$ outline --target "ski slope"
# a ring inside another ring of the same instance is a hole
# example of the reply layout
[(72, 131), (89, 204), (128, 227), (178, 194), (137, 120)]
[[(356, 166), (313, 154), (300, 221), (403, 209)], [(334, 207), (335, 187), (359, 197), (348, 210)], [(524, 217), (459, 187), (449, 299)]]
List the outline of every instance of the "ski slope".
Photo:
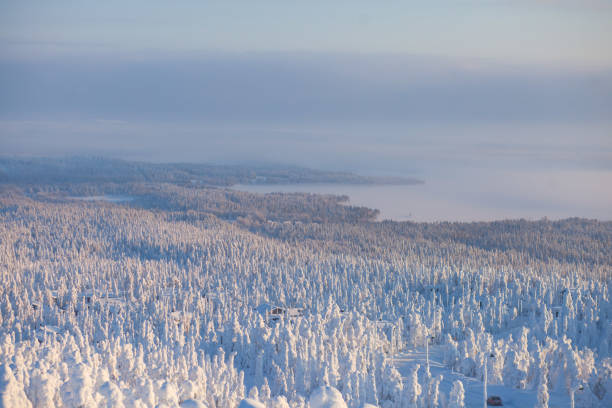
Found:
[[(430, 372), (434, 377), (442, 374), (443, 378), (439, 387), (441, 394), (447, 397), (451, 390), (454, 381), (459, 380), (463, 383), (465, 394), (465, 407), (471, 408), (484, 406), (483, 391), (483, 382), (475, 378), (468, 377), (460, 373), (452, 371), (442, 363), (444, 346), (430, 346), (429, 355)], [(514, 389), (506, 386), (489, 384), (487, 388), (489, 397), (493, 395), (501, 396), (504, 408), (528, 408), (537, 406), (537, 389), (527, 390)], [(419, 374), (424, 375), (427, 360), (425, 347), (398, 353), (392, 358), (392, 362), (400, 373), (405, 384), (408, 379), (408, 375), (416, 363), (421, 366)], [(550, 393), (549, 408), (570, 408), (570, 397), (562, 393)]]

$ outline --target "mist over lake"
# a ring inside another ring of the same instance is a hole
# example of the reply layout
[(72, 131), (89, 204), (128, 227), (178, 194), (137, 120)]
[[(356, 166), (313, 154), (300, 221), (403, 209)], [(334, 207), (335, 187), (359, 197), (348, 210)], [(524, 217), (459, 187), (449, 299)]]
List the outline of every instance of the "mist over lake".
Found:
[(381, 211), (380, 219), (427, 221), (449, 220), (470, 221), (516, 218), (527, 219), (581, 217), (612, 220), (612, 142), (610, 137), (612, 126), (606, 122), (569, 124), (536, 123), (442, 124), (422, 124), (408, 122), (364, 123), (353, 121), (326, 123), (235, 123), (231, 124), (183, 122), (169, 123), (86, 121), (0, 121), (0, 130), (4, 136), (0, 142), (4, 154), (49, 156), (82, 155), (102, 155), (130, 160), (161, 162), (181, 162), (254, 165), (271, 164), (300, 166), (323, 170), (350, 171), (358, 174), (403, 176), (423, 180), (426, 184), (413, 186), (309, 186), (285, 187), (247, 186), (248, 191), (303, 191), (347, 194), (353, 204), (376, 208)]
[(612, 185), (612, 172), (566, 172), (562, 174), (541, 172), (536, 174), (521, 172), (474, 172), (464, 171), (455, 173), (453, 178), (436, 177), (428, 179), (424, 184), (406, 185), (372, 185), (314, 184), (268, 185), (264, 184), (238, 185), (232, 187), (238, 190), (259, 193), (285, 192), (303, 192), (325, 194), (348, 195), (350, 205), (363, 206), (380, 210), (378, 220), (430, 222), (435, 221), (485, 221), (522, 218), (530, 220), (578, 217), (612, 220), (612, 202), (609, 191), (604, 187)]

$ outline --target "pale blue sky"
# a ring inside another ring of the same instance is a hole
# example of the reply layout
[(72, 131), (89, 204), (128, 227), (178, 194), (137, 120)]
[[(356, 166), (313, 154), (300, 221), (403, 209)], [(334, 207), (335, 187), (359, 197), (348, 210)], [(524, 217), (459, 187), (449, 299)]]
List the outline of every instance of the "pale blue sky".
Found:
[(402, 53), (468, 59), (490, 59), (505, 63), (522, 64), (550, 64), (574, 67), (612, 67), (612, 0), (528, 0), (376, 1), (287, 1), (283, 0), (233, 1), (175, 1), (138, 0), (126, 1), (7, 0), (0, 2), (0, 47), (7, 53), (37, 54), (51, 52), (77, 54), (85, 52), (122, 52), (133, 53), (166, 52), (174, 53), (212, 51), (293, 51), (381, 53)]

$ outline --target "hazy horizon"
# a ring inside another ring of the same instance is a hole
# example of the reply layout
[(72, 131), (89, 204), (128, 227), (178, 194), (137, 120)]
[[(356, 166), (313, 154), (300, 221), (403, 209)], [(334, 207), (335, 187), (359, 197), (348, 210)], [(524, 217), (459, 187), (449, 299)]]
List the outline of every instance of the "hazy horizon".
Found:
[(63, 156), (68, 155), (98, 155), (132, 160), (228, 163), (275, 163), (370, 174), (398, 174), (423, 178), (428, 185), (447, 187), (447, 196), (472, 195), (475, 207), (500, 212), (526, 207), (555, 212), (559, 207), (578, 216), (612, 214), (612, 194), (606, 186), (612, 185), (612, 54), (609, 50), (611, 5), (603, 1), (499, 1), (477, 0), (445, 3), (389, 2), (384, 9), (365, 2), (291, 4), (269, 1), (232, 7), (221, 2), (186, 2), (168, 7), (158, 2), (78, 2), (7, 2), (0, 6), (0, 153), (7, 155)]

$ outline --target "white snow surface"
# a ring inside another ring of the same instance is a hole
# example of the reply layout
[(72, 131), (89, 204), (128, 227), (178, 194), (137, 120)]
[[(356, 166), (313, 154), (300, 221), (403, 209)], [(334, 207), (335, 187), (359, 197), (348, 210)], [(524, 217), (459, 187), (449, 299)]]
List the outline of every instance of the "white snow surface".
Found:
[[(463, 384), (465, 395), (465, 404), (466, 408), (477, 407), (483, 407), (484, 403), (483, 393), (484, 383), (476, 378), (466, 376), (450, 369), (443, 364), (444, 346), (429, 346), (429, 362), (431, 375), (435, 377), (439, 375), (444, 376), (439, 387), (443, 394), (449, 395), (454, 382), (458, 380)], [(500, 385), (487, 384), (487, 396), (501, 396), (503, 406), (507, 408), (529, 408), (537, 406), (537, 389), (518, 389)], [(421, 375), (424, 372), (427, 360), (425, 348), (419, 348), (398, 353), (392, 358), (392, 362), (401, 374), (403, 384), (408, 381), (410, 372), (417, 363), (421, 366)], [(561, 391), (550, 395), (549, 408), (570, 408), (570, 397)]]
[(238, 406), (238, 408), (266, 408), (264, 404), (260, 402), (250, 398), (247, 398), (242, 400)]
[(181, 408), (207, 408), (206, 405), (199, 401), (193, 399), (189, 399), (184, 401), (179, 404)]
[(333, 387), (327, 386), (321, 386), (313, 391), (311, 395), (309, 400), (310, 408), (347, 408), (346, 402), (344, 400), (341, 393), (337, 389)]

